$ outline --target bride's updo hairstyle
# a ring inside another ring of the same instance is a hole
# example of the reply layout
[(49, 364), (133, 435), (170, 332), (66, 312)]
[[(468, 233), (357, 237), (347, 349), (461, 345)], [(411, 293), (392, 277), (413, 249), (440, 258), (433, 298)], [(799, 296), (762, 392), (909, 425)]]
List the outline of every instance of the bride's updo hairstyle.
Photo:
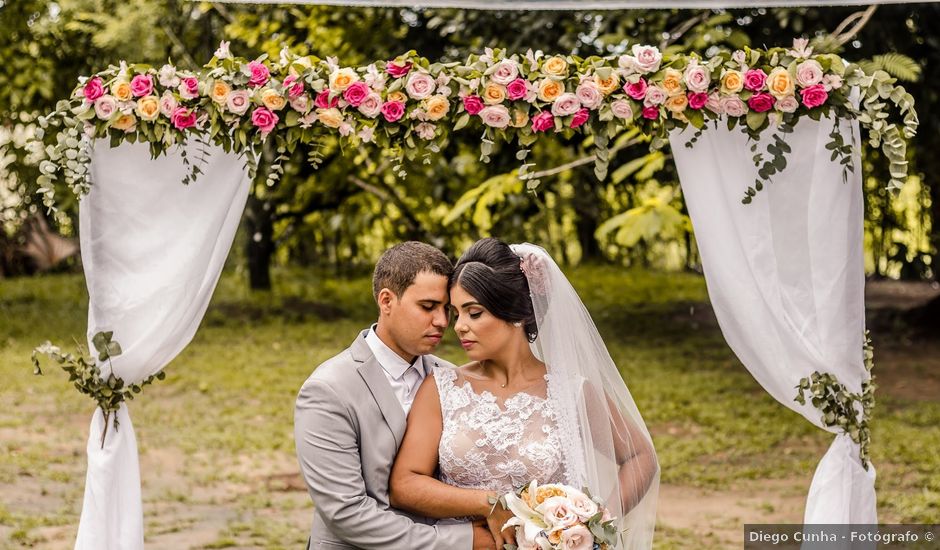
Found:
[(537, 338), (538, 331), (528, 284), (526, 277), (520, 266), (520, 257), (515, 254), (507, 244), (495, 238), (484, 238), (473, 244), (458, 260), (450, 280), (450, 288), (458, 284), (468, 293), (497, 318), (511, 323), (522, 322), (528, 341), (532, 342)]

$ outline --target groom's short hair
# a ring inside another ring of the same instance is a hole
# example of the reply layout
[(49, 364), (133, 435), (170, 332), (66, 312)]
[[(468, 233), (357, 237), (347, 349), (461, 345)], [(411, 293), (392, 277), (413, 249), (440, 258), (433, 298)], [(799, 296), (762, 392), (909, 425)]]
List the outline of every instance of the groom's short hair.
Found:
[(449, 278), (453, 270), (453, 264), (443, 252), (437, 248), (426, 243), (415, 241), (407, 241), (398, 244), (385, 251), (375, 266), (373, 277), (373, 294), (376, 301), (380, 291), (384, 288), (390, 289), (395, 295), (400, 297), (408, 287), (413, 284), (417, 275), (422, 272), (428, 272)]

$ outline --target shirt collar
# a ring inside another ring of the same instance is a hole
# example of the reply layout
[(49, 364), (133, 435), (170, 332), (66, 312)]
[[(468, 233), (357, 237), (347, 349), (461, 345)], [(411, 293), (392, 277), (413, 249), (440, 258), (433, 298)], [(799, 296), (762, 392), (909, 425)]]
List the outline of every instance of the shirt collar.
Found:
[[(367, 344), (380, 365), (392, 378), (397, 379), (401, 378), (408, 368), (413, 365), (407, 362), (399, 355), (390, 348), (376, 333), (376, 324), (369, 331), (365, 338)], [(423, 374), (424, 368), (423, 356), (418, 356), (414, 364), (419, 373)]]

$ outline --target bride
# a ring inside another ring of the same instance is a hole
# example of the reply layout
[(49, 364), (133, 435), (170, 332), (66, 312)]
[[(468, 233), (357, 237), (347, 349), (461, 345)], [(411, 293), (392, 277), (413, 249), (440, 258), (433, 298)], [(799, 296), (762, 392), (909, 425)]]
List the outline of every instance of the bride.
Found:
[(493, 499), (537, 479), (539, 484), (563, 483), (601, 497), (613, 517), (619, 518), (620, 549), (651, 549), (660, 472), (652, 442), (634, 402), (583, 304), (557, 265), (543, 248), (528, 244), (510, 246), (491, 237), (475, 243), (458, 261), (450, 281), (451, 305), (457, 316), (454, 328), (471, 362), (458, 368), (436, 368), (419, 389), (409, 416), (406, 433), (390, 477), (390, 497), (392, 506), (432, 518), (485, 518), (500, 550), (504, 544), (517, 544), (520, 550), (536, 547), (533, 541), (516, 540), (513, 528), (501, 529), (512, 513), (492, 504)]

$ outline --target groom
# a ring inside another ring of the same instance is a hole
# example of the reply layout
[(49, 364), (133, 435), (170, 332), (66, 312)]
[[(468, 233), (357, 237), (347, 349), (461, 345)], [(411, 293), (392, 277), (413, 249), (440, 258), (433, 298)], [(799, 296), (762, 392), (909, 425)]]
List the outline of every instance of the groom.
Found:
[(295, 406), (295, 442), (302, 473), (315, 504), (315, 515), (307, 549), (469, 550), (496, 546), (486, 527), (468, 523), (436, 524), (389, 507), (388, 477), (406, 428), (406, 417), (420, 384), (434, 365), (450, 365), (430, 354), (439, 343), (448, 324), (448, 281), (453, 265), (441, 251), (429, 245), (413, 241), (399, 244), (386, 251), (377, 263), (373, 277), (373, 293), (379, 309), (378, 323), (361, 332), (349, 348), (320, 365), (302, 386)]

